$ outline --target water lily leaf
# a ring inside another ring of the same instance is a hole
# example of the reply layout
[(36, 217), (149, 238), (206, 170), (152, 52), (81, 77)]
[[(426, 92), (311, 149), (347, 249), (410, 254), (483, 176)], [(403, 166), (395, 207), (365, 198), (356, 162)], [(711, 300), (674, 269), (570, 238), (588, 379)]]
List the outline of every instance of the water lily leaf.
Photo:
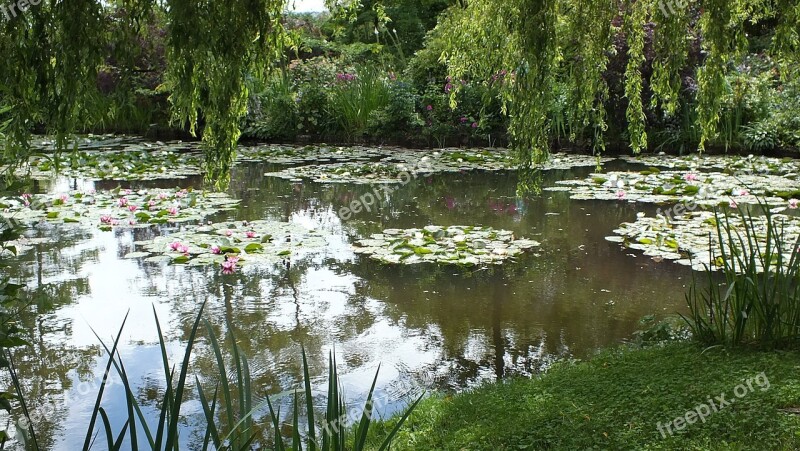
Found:
[(247, 253), (263, 250), (263, 246), (261, 244), (257, 243), (251, 243), (247, 245), (244, 248)]
[(172, 259), (172, 263), (177, 264), (183, 264), (187, 263), (190, 259), (190, 257), (183, 255), (182, 255)]

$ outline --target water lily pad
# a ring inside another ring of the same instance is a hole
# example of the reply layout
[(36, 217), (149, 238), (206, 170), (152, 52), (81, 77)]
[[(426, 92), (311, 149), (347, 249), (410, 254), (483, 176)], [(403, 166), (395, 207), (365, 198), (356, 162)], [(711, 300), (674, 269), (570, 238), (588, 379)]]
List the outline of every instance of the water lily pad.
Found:
[(21, 174), (27, 174), (36, 179), (50, 179), (57, 173), (70, 177), (91, 180), (132, 180), (177, 179), (202, 174), (201, 165), (203, 157), (196, 144), (179, 141), (161, 142), (153, 142), (136, 138), (105, 136), (79, 138), (68, 146), (69, 151), (63, 152), (57, 156), (53, 153), (54, 148), (53, 141), (45, 138), (35, 139), (32, 148), (38, 152), (17, 170)]
[[(732, 251), (725, 231), (721, 245), (717, 231), (714, 212), (708, 211), (697, 211), (684, 214), (674, 218), (639, 216), (635, 222), (623, 223), (614, 232), (616, 236), (606, 237), (606, 240), (620, 243), (627, 248), (641, 250), (647, 256), (653, 257), (657, 260), (666, 259), (675, 261), (680, 264), (689, 265), (700, 271), (707, 267), (712, 270), (719, 269), (720, 262), (714, 256), (720, 255), (723, 244), (727, 254)], [(785, 231), (784, 243), (795, 243), (800, 233), (800, 217), (775, 214), (772, 219)], [(761, 250), (765, 250), (767, 229), (765, 216), (754, 216), (753, 221), (755, 233)], [(737, 231), (744, 237), (743, 222), (739, 215), (733, 213), (729, 219), (735, 241)], [(788, 262), (792, 246), (788, 244), (784, 246), (785, 262)]]
[(173, 224), (197, 221), (222, 211), (235, 209), (240, 201), (231, 198), (225, 194), (195, 191), (183, 189), (145, 189), (136, 191), (116, 189), (111, 191), (71, 191), (55, 195), (45, 194), (30, 195), (24, 194), (18, 197), (2, 197), (0, 201), (5, 207), (1, 215), (7, 220), (29, 225), (42, 221), (53, 223), (72, 223), (84, 226), (100, 227), (103, 231), (119, 227), (142, 228), (157, 224)]
[(697, 205), (714, 206), (718, 205), (757, 204), (761, 202), (772, 205), (785, 204), (790, 197), (800, 197), (800, 181), (777, 175), (733, 175), (719, 172), (701, 173), (670, 171), (617, 172), (595, 173), (581, 180), (565, 180), (556, 182), (558, 186), (544, 188), (550, 191), (562, 191), (564, 187), (568, 187), (572, 199), (585, 200), (620, 200), (650, 203), (692, 202)]
[(539, 246), (537, 241), (522, 239), (515, 239), (511, 231), (482, 227), (452, 226), (446, 227), (428, 226), (421, 229), (387, 229), (381, 234), (374, 234), (368, 238), (357, 241), (354, 247), (354, 252), (368, 256), (372, 259), (389, 264), (411, 264), (427, 262), (462, 265), (498, 264), (510, 258), (520, 255), (526, 250)]
[(256, 221), (238, 221), (208, 224), (190, 227), (186, 230), (144, 241), (136, 241), (135, 246), (141, 250), (135, 254), (140, 257), (149, 256), (146, 261), (164, 261), (192, 266), (221, 265), (233, 259), (236, 267), (246, 264), (274, 264), (290, 256), (301, 257), (327, 248), (327, 235), (317, 230), (311, 230), (299, 224), (274, 221), (258, 220)]

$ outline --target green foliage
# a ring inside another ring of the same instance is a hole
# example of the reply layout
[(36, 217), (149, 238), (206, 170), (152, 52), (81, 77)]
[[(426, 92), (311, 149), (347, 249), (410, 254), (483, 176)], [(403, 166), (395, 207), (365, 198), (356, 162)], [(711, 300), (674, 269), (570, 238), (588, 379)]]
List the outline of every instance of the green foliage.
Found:
[(171, 91), (170, 100), (173, 106), (175, 117), (195, 131), (201, 115), (204, 121), (203, 140), (206, 147), (205, 167), (207, 180), (219, 187), (227, 186), (235, 154), (235, 149), (240, 135), (239, 122), (246, 113), (248, 93), (245, 77), (248, 72), (256, 76), (263, 76), (274, 60), (278, 58), (285, 42), (281, 17), (284, 0), (237, 0), (223, 3), (210, 1), (199, 3), (193, 0), (170, 0), (168, 9), (169, 25), (167, 82)]
[(407, 82), (394, 80), (388, 83), (387, 103), (384, 107), (376, 110), (370, 115), (367, 132), (371, 136), (383, 139), (402, 140), (409, 136), (414, 136), (423, 124), (422, 118), (417, 110), (418, 96), (413, 86)]
[(286, 70), (271, 76), (264, 87), (255, 95), (251, 95), (246, 122), (243, 128), (243, 135), (247, 137), (273, 141), (290, 141), (295, 138), (298, 130), (298, 116), (297, 105), (289, 76)]
[(366, 131), (372, 115), (386, 107), (389, 101), (389, 88), (385, 74), (373, 67), (361, 67), (353, 73), (339, 73), (330, 91), (327, 113), (333, 123), (335, 132), (342, 133), (348, 141), (362, 137)]
[[(726, 282), (722, 285), (712, 272), (706, 270), (705, 285), (702, 289), (695, 277), (686, 298), (691, 313), (686, 319), (696, 339), (706, 344), (732, 346), (751, 345), (768, 348), (795, 346), (800, 335), (800, 265), (800, 240), (793, 242), (788, 241), (780, 221), (765, 204), (759, 204), (760, 209), (764, 211), (766, 223), (765, 232), (754, 222), (752, 214), (739, 208), (738, 212), (744, 225), (741, 230), (732, 226), (727, 212), (723, 215), (717, 212), (715, 216), (717, 233), (714, 239), (720, 246), (719, 256), (710, 252), (710, 260), (720, 265)], [(764, 233), (766, 242), (760, 245), (759, 239)]]

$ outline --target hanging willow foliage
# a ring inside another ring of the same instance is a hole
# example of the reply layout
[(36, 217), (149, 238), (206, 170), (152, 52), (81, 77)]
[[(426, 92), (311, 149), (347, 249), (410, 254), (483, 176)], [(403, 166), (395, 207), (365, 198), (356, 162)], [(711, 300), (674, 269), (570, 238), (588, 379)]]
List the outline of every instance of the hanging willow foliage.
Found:
[[(510, 135), (524, 166), (547, 157), (552, 116), (565, 113), (572, 140), (589, 131), (596, 152), (604, 148), (603, 132), (607, 129), (605, 106), (608, 96), (608, 86), (604, 78), (610, 56), (617, 50), (613, 38), (621, 32), (627, 49), (625, 80), (627, 132), (631, 149), (636, 153), (647, 147), (644, 93), (649, 88), (652, 108), (660, 108), (665, 115), (672, 115), (678, 107), (682, 85), (681, 74), (687, 69), (689, 42), (700, 39), (704, 59), (698, 71), (697, 116), (702, 135), (699, 149), (716, 136), (722, 100), (727, 88), (725, 76), (742, 55), (747, 43), (744, 27), (747, 22), (773, 17), (779, 21), (773, 47), (774, 54), (782, 61), (796, 61), (800, 48), (800, 7), (796, 0), (646, 0), (624, 1), (602, 0), (469, 0), (439, 24), (440, 31), (448, 46), (442, 58), (452, 77), (481, 79), (503, 68), (514, 67), (516, 76), (502, 93), (510, 119)], [(644, 78), (646, 42), (651, 29), (652, 33), (652, 72), (649, 79)], [(552, 91), (566, 92), (566, 105), (559, 105)]]
[(234, 0), (222, 1), (170, 0), (169, 5), (169, 42), (167, 79), (175, 116), (195, 131), (201, 116), (204, 121), (203, 138), (206, 149), (205, 169), (207, 179), (219, 187), (227, 185), (240, 132), (239, 121), (246, 113), (248, 93), (246, 76), (262, 76), (279, 56), (285, 37), (280, 19), (285, 2), (281, 0)]
[[(115, 57), (123, 62), (133, 60), (140, 24), (156, 10), (168, 18), (169, 36), (167, 86), (175, 117), (194, 132), (201, 128), (206, 151), (206, 178), (220, 188), (227, 184), (239, 135), (239, 121), (246, 111), (247, 97), (246, 77), (261, 77), (280, 54), (285, 38), (281, 21), (285, 0), (234, 0), (222, 1), (171, 0), (160, 2), (153, 0), (119, 0), (115, 2), (96, 0), (43, 0), (41, 4), (11, 13), (0, 13), (0, 103), (10, 107), (10, 125), (4, 153), (5, 161), (20, 161), (25, 158), (32, 129), (41, 123), (55, 136), (59, 150), (65, 147), (71, 134), (96, 120), (102, 113), (97, 90), (97, 74), (109, 45), (114, 48)], [(109, 36), (109, 24), (106, 14), (110, 8), (124, 8), (124, 25), (115, 28), (122, 36)]]

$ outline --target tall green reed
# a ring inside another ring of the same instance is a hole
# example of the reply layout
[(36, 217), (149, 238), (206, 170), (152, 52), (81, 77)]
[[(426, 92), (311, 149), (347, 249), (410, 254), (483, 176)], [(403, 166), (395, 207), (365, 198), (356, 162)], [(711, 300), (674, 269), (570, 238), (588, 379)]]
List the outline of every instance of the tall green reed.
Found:
[(335, 124), (339, 131), (343, 133), (348, 141), (363, 135), (369, 124), (371, 115), (386, 106), (389, 100), (389, 89), (384, 74), (379, 69), (371, 67), (361, 67), (354, 76), (350, 74), (341, 74), (331, 91), (328, 106), (328, 115)]
[[(131, 449), (180, 450), (184, 401), (194, 386), (203, 411), (202, 449), (234, 450), (263, 449), (303, 451), (361, 451), (366, 449), (368, 432), (373, 419), (373, 397), (378, 374), (374, 379), (357, 426), (348, 424), (346, 404), (339, 379), (335, 357), (331, 353), (328, 377), (327, 406), (321, 423), (317, 423), (310, 371), (305, 349), (301, 352), (303, 372), (302, 386), (292, 390), (292, 435), (289, 439), (282, 434), (283, 424), (280, 408), (276, 410), (269, 396), (259, 402), (254, 402), (254, 388), (248, 361), (237, 345), (231, 323), (227, 323), (232, 362), (230, 370), (223, 356), (223, 347), (209, 322), (203, 319), (204, 304), (200, 309), (190, 331), (181, 362), (177, 365), (170, 363), (166, 343), (160, 323), (154, 310), (165, 380), (165, 389), (159, 403), (158, 420), (154, 426), (148, 421), (135, 395), (118, 348), (127, 317), (110, 347), (98, 336), (108, 358), (88, 426), (82, 449), (87, 450), (97, 447), (110, 450)], [(212, 392), (204, 387), (199, 377), (195, 376), (193, 385), (189, 379), (191, 357), (202, 325), (206, 332), (208, 343), (215, 356), (217, 377)], [(118, 375), (125, 391), (127, 420), (115, 431), (102, 401), (113, 369)], [(267, 420), (273, 429), (271, 443), (261, 443), (255, 416), (266, 408), (269, 413)], [(421, 400), (421, 395), (403, 414), (395, 427), (386, 437), (379, 449), (387, 449), (410, 413)], [(19, 387), (19, 376), (11, 366), (11, 376)], [(36, 442), (27, 442), (25, 448), (38, 451)], [(305, 409), (305, 423), (301, 425), (301, 413)], [(32, 425), (27, 410), (22, 413)]]
[[(785, 223), (760, 200), (758, 208), (764, 215), (756, 215), (739, 207), (735, 218), (728, 212), (715, 211), (716, 237), (719, 247), (719, 256), (710, 250), (711, 262), (721, 269), (721, 277), (706, 267), (704, 283), (698, 283), (695, 273), (686, 298), (690, 313), (685, 318), (696, 339), (708, 345), (742, 346), (747, 345), (768, 348), (776, 348), (797, 345), (800, 332), (800, 236), (790, 241)], [(710, 249), (713, 240), (709, 237)]]

